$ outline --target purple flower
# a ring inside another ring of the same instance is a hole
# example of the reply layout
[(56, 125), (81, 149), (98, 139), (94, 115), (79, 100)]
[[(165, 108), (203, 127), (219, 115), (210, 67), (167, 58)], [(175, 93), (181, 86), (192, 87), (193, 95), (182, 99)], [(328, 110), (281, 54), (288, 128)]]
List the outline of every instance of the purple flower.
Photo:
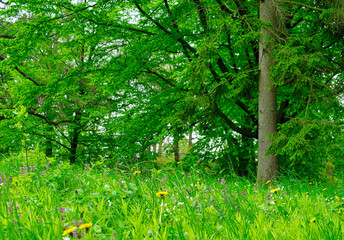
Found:
[(65, 219), (65, 215), (63, 214), (61, 218), (63, 222)]
[(75, 227), (77, 224), (75, 220), (72, 221)]
[(228, 193), (225, 197), (228, 202), (229, 200), (230, 195)]
[(58, 207), (58, 208), (61, 213), (65, 211), (66, 207)]
[(270, 204), (270, 202), (266, 202), (266, 205), (269, 206)]
[(78, 238), (78, 232), (74, 230), (73, 233), (74, 235), (73, 236), (74, 238)]
[(189, 188), (187, 188), (187, 191), (190, 192), (192, 190)]
[(41, 218), (37, 218), (38, 222), (41, 222), (43, 220)]
[(12, 211), (9, 207), (8, 212), (9, 213), (10, 213), (11, 215)]
[(197, 199), (196, 201), (194, 201), (195, 206), (198, 202)]
[(19, 205), (16, 205), (16, 209), (19, 210)]
[(81, 225), (83, 221), (84, 220), (79, 220), (78, 227), (81, 226)]
[(226, 181), (223, 179), (221, 179), (221, 185), (225, 185)]
[(65, 230), (67, 230), (69, 225), (67, 225), (69, 224), (65, 225)]
[(90, 164), (85, 164), (87, 170), (88, 169), (89, 171), (90, 167)]

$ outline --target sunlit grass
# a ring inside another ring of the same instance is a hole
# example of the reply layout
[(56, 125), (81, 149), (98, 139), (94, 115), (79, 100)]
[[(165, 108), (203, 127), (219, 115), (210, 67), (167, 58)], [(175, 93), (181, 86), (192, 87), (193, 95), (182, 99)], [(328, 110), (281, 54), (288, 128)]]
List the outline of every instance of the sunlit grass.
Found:
[(72, 166), (60, 163), (41, 163), (27, 169), (8, 160), (0, 164), (0, 228), (0, 239), (164, 239), (343, 239), (342, 225), (343, 217), (343, 189), (290, 179), (283, 179), (279, 182), (269, 182), (261, 186), (245, 179), (220, 177), (204, 174), (196, 169), (186, 173), (177, 168), (160, 170), (145, 168), (138, 166), (125, 169), (110, 169), (100, 165)]

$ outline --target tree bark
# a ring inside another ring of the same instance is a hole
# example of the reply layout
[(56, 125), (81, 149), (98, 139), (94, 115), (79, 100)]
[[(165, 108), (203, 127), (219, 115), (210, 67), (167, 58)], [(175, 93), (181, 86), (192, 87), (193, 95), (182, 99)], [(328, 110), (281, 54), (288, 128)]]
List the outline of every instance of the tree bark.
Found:
[(274, 61), (272, 58), (272, 50), (271, 45), (273, 44), (274, 34), (277, 24), (277, 15), (276, 0), (261, 0), (259, 12), (260, 16), (260, 20), (271, 24), (271, 27), (267, 28), (261, 30), (261, 39), (259, 45), (259, 63), (260, 71), (258, 105), (258, 167), (257, 178), (258, 182), (264, 182), (271, 179), (276, 178), (279, 169), (278, 158), (275, 154), (266, 154), (269, 148), (272, 140), (267, 137), (277, 132), (277, 113), (276, 88), (271, 81), (270, 68), (274, 65)]

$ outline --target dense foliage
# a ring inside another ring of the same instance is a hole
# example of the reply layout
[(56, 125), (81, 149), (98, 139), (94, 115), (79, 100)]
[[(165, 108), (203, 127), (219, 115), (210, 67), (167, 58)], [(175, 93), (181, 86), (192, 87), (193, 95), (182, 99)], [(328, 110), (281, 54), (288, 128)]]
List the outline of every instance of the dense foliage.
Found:
[[(4, 157), (14, 153), (24, 154), (28, 162), (32, 149), (45, 149), (45, 156), (69, 162), (95, 162), (101, 157), (113, 164), (153, 160), (159, 155), (154, 149), (165, 140), (166, 159), (172, 152), (176, 161), (182, 157), (188, 165), (203, 164), (204, 168), (220, 172), (234, 172), (239, 175), (256, 175), (257, 157), (258, 119), (259, 41), (262, 29), (269, 29), (270, 24), (259, 20), (259, 3), (253, 0), (239, 1), (203, 1), (197, 0), (169, 1), (111, 1), (107, 0), (89, 1), (47, 1), (13, 0), (1, 4), (0, 17), (0, 77), (1, 81), (0, 112), (1, 151)], [(302, 176), (329, 178), (336, 182), (336, 174), (342, 170), (343, 154), (343, 32), (343, 4), (339, 1), (270, 1), (275, 4), (278, 18), (273, 33), (272, 56), (275, 63), (270, 69), (272, 82), (277, 92), (277, 114), (278, 132), (270, 137), (274, 140), (270, 152), (278, 155), (281, 169), (293, 172)], [(180, 156), (182, 139), (190, 132), (194, 133), (193, 147), (184, 156)]]

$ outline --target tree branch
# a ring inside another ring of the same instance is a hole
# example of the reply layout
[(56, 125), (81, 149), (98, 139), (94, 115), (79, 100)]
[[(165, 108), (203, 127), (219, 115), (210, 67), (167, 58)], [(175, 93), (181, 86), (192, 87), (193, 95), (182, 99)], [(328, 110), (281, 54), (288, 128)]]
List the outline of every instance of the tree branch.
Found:
[(255, 138), (258, 139), (258, 130), (257, 130), (254, 132), (253, 132), (246, 128), (241, 128), (236, 126), (234, 122), (229, 119), (220, 109), (216, 103), (214, 102), (215, 111), (225, 122), (230, 128), (238, 133), (239, 133), (244, 136), (249, 137)]
[(49, 118), (43, 115), (36, 113), (31, 109), (28, 112), (28, 114), (38, 117), (44, 120), (45, 122), (55, 126), (61, 125), (59, 124), (63, 123), (74, 123), (74, 120), (63, 120), (56, 122), (51, 121)]
[(15, 39), (16, 37), (17, 36), (5, 35), (0, 35), (0, 38)]
[(32, 82), (37, 86), (45, 86), (46, 84), (47, 83), (41, 84), (39, 83), (35, 80), (34, 79), (27, 75), (23, 72), (17, 67), (13, 68), (18, 71), (16, 72), (18, 72), (24, 77)]

